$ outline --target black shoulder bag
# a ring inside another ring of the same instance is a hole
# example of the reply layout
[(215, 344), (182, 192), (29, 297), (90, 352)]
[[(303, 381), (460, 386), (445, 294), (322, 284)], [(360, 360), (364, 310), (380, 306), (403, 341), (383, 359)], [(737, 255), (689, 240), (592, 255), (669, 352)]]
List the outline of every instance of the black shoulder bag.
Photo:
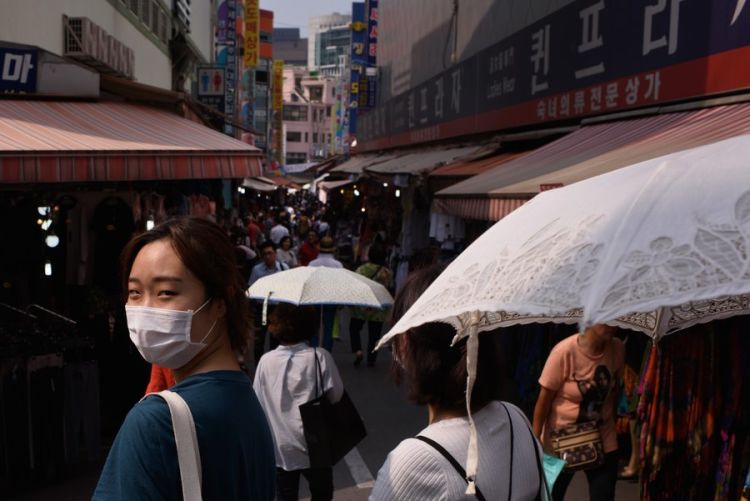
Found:
[(316, 367), (315, 398), (299, 407), (311, 468), (324, 467), (330, 467), (334, 465), (359, 443), (367, 434), (364, 424), (356, 408), (345, 390), (340, 400), (334, 404), (330, 403), (322, 389), (323, 385), (322, 372), (316, 350), (314, 350), (315, 363)]

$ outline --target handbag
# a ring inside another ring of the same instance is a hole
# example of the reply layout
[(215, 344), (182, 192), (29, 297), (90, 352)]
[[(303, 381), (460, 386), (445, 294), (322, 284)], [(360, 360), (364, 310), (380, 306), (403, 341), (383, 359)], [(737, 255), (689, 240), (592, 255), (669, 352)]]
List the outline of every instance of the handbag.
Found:
[(176, 393), (168, 390), (159, 392), (147, 394), (144, 398), (150, 395), (158, 396), (165, 400), (168, 405), (171, 417), (175, 439), (181, 482), (183, 501), (202, 501), (201, 481), (201, 461), (195, 426), (191, 411), (185, 400)]
[(330, 467), (336, 464), (366, 436), (366, 430), (363, 422), (356, 408), (345, 390), (340, 400), (334, 404), (330, 403), (322, 389), (323, 385), (322, 372), (318, 358), (316, 348), (314, 354), (316, 367), (315, 398), (310, 401), (299, 406), (308, 453), (311, 468)]
[(597, 421), (582, 422), (560, 428), (551, 432), (552, 450), (558, 457), (567, 463), (565, 467), (565, 471), (574, 471), (588, 469), (602, 465), (604, 461), (603, 443)]

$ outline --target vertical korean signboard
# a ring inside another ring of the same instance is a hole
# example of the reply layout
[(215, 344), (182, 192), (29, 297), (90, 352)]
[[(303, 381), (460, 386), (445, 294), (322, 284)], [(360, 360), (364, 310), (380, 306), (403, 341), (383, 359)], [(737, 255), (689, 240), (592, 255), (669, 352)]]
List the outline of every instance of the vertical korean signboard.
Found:
[(274, 60), (272, 67), (272, 99), (273, 121), (273, 138), (272, 151), (274, 159), (279, 163), (283, 162), (283, 102), (283, 80), (284, 60)]
[(365, 74), (365, 70), (367, 63), (367, 25), (365, 13), (365, 3), (361, 2), (354, 2), (352, 5), (352, 15), (351, 34), (352, 38), (351, 57), (350, 87), (349, 92), (350, 99), (349, 118), (349, 130), (351, 134), (356, 134), (357, 130), (357, 108), (359, 104), (360, 94), (360, 77)]
[(370, 70), (366, 72), (367, 87), (366, 104), (368, 108), (372, 108), (376, 106), (377, 102), (377, 71), (378, 33), (378, 0), (368, 0), (367, 5), (368, 24), (367, 33), (367, 66)]
[(260, 48), (260, 17), (259, 0), (245, 0), (244, 19), (244, 66), (246, 69), (258, 67)]

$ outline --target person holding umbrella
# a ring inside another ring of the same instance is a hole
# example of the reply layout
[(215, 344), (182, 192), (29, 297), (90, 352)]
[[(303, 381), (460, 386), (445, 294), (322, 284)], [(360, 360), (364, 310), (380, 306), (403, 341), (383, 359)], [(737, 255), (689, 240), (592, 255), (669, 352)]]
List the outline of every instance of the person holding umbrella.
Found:
[(309, 345), (309, 340), (317, 337), (318, 315), (313, 306), (296, 306), (281, 302), (268, 316), (268, 330), (280, 345), (262, 357), (258, 365), (253, 386), (268, 419), (274, 436), (277, 472), (277, 501), (297, 501), (300, 476), (304, 476), (309, 484), (313, 501), (327, 501), (333, 498), (333, 467), (311, 467), (299, 406), (316, 398), (316, 380), (329, 402), (336, 403), (341, 399), (344, 389), (342, 381), (332, 356), (325, 350), (318, 351)]
[[(407, 383), (408, 398), (417, 404), (427, 406), (429, 425), (415, 437), (404, 440), (390, 453), (378, 473), (370, 499), (374, 501), (401, 499), (430, 501), (436, 499), (464, 499), (467, 489), (467, 450), (470, 440), (470, 420), (467, 410), (465, 393), (467, 376), (466, 337), (451, 347), (451, 341), (455, 334), (454, 328), (444, 323), (427, 323), (392, 337), (394, 368), (398, 377)], [(477, 474), (474, 480), (477, 499), (497, 500), (502, 499), (525, 500), (541, 499), (546, 486), (541, 467), (541, 450), (523, 413), (514, 405), (498, 400), (499, 384), (497, 365), (499, 358), (498, 337), (480, 333), (476, 378), (471, 395), (471, 411), (477, 434)], [(440, 265), (410, 274), (396, 296), (392, 316), (396, 322), (419, 297), (443, 269)]]

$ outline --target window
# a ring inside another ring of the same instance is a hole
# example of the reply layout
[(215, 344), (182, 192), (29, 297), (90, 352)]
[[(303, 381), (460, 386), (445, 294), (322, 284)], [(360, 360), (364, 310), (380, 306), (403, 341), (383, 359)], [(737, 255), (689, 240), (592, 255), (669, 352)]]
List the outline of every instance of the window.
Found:
[(141, 0), (141, 6), (140, 13), (141, 21), (151, 30), (151, 0)]
[(331, 89), (331, 97), (334, 98), (336, 97), (336, 90), (335, 86), (332, 86)]
[(289, 152), (286, 156), (286, 165), (304, 163), (307, 161), (307, 157), (305, 153), (293, 152)]
[(130, 9), (137, 17), (139, 14), (140, 10), (139, 5), (140, 7), (140, 0), (129, 0)]
[(160, 15), (159, 32), (159, 38), (165, 43), (169, 42), (170, 35), (170, 31), (169, 18), (165, 11), (161, 11)]
[(288, 131), (286, 134), (286, 141), (289, 142), (302, 142), (302, 133), (300, 132), (292, 131)]
[(305, 132), (304, 135), (304, 142), (307, 143), (309, 142), (309, 139), (308, 132)]
[(313, 132), (312, 136), (313, 138), (313, 143), (317, 144), (318, 142), (318, 134), (317, 132)]
[(154, 33), (158, 36), (160, 32), (159, 26), (161, 9), (156, 1), (151, 1), (151, 28)]
[(323, 97), (323, 87), (319, 85), (314, 85), (316, 86), (311, 86), (307, 89), (309, 89), (310, 100), (313, 101), (318, 102), (322, 101)]
[(263, 43), (272, 43), (272, 35), (269, 33), (265, 32), (261, 32), (260, 35), (260, 42)]
[(331, 107), (327, 107), (326, 110), (326, 117), (330, 118), (331, 116), (332, 109)]
[(283, 120), (288, 121), (297, 121), (306, 122), (308, 119), (307, 106), (293, 106), (288, 105), (283, 107)]
[(256, 83), (268, 83), (268, 72), (266, 71), (256, 71), (255, 74)]

